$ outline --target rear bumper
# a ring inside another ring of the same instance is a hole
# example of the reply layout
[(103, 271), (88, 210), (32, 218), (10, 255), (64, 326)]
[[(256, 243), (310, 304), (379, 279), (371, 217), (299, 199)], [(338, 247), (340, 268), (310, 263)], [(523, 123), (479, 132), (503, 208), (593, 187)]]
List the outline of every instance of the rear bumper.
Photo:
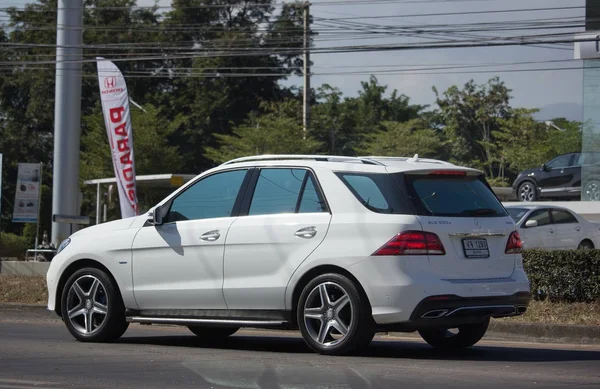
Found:
[[(470, 321), (480, 321), (487, 317), (501, 317), (519, 314), (518, 307), (527, 305), (529, 301), (529, 282), (522, 267), (515, 267), (511, 276), (504, 278), (464, 280), (444, 280), (433, 274), (411, 271), (410, 259), (388, 258), (382, 257), (375, 261), (368, 261), (351, 266), (347, 269), (356, 277), (365, 291), (371, 306), (372, 316), (376, 324), (382, 327), (399, 325), (407, 328), (419, 326), (441, 326), (454, 323), (466, 323)], [(423, 315), (434, 310), (440, 310), (438, 318), (422, 318)], [(442, 300), (438, 296), (448, 296)]]
[(413, 331), (424, 328), (443, 327), (448, 328), (459, 325), (480, 322), (490, 317), (497, 318), (515, 316), (525, 313), (530, 300), (530, 292), (519, 292), (510, 296), (480, 297), (461, 297), (454, 295), (433, 296), (426, 298), (419, 303), (412, 313), (409, 322), (383, 325), (384, 330), (407, 331)]

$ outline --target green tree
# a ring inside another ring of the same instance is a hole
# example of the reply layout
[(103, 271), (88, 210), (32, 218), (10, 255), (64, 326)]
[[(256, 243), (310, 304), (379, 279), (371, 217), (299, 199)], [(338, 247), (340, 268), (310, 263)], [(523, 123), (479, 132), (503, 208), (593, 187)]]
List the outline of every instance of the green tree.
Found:
[[(143, 106), (146, 113), (132, 106), (133, 149), (134, 153), (136, 174), (141, 175), (175, 173), (180, 173), (183, 167), (183, 160), (177, 146), (170, 144), (169, 139), (179, 125), (178, 121), (172, 122), (160, 114), (159, 110), (148, 103)], [(88, 130), (82, 139), (82, 149), (80, 169), (81, 181), (109, 177), (114, 177), (111, 153), (102, 113), (99, 106), (94, 113), (82, 118)], [(158, 202), (166, 193), (154, 189), (148, 190), (138, 187), (138, 199), (141, 209), (147, 209)], [(95, 188), (88, 187), (83, 206), (89, 214), (95, 214), (95, 209), (91, 202), (95, 200)], [(112, 195), (115, 199), (110, 210), (111, 218), (119, 217), (120, 213), (118, 206), (117, 192)]]
[(427, 127), (425, 123), (419, 119), (415, 119), (410, 121), (402, 123), (396, 122), (382, 122), (383, 130), (369, 136), (364, 153), (368, 155), (405, 157), (411, 157), (418, 153), (420, 157), (433, 158), (440, 158), (442, 155), (444, 143), (437, 131)]
[(500, 125), (500, 120), (509, 117), (511, 111), (509, 106), (510, 90), (496, 77), (489, 80), (487, 84), (478, 85), (472, 80), (465, 84), (462, 90), (453, 85), (440, 96), (435, 86), (433, 89), (436, 95), (436, 102), (439, 107), (440, 122), (444, 124), (444, 130), (450, 142), (451, 152), (454, 161), (466, 165), (473, 165), (484, 169), (489, 178), (495, 178), (498, 164), (498, 151), (494, 136)]
[(301, 118), (301, 105), (296, 101), (289, 100), (278, 103), (263, 103), (262, 108), (266, 111), (261, 115), (254, 113), (250, 114), (243, 124), (235, 127), (231, 135), (221, 134), (216, 134), (218, 147), (206, 147), (205, 152), (206, 157), (217, 163), (248, 155), (261, 154), (313, 154), (322, 146), (320, 142), (313, 139), (310, 134), (304, 134)]

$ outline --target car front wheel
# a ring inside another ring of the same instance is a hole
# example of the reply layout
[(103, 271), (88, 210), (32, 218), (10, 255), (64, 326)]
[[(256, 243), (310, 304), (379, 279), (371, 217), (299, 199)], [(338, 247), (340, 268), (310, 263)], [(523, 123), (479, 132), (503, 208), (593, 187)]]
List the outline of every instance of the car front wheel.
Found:
[(530, 181), (526, 181), (519, 186), (517, 195), (519, 200), (523, 202), (529, 202), (536, 201), (538, 197), (536, 188), (534, 184)]
[(319, 276), (308, 283), (301, 293), (297, 310), (297, 319), (299, 328), (306, 343), (314, 350), (322, 354), (333, 355), (347, 354), (358, 349), (365, 347), (370, 343), (374, 335), (374, 327), (370, 307), (366, 298), (361, 294), (353, 281), (342, 275), (333, 273)]
[(420, 335), (427, 343), (433, 347), (441, 349), (464, 349), (472, 346), (481, 340), (485, 334), (488, 328), (490, 319), (489, 318), (484, 321), (479, 323), (462, 325), (454, 329), (437, 328), (433, 329), (424, 329), (419, 331)]
[(125, 309), (120, 295), (114, 282), (104, 271), (94, 268), (85, 268), (77, 271), (67, 280), (61, 296), (61, 307), (62, 317), (70, 333), (78, 340), (88, 342), (109, 342), (117, 339), (129, 328), (125, 316)]

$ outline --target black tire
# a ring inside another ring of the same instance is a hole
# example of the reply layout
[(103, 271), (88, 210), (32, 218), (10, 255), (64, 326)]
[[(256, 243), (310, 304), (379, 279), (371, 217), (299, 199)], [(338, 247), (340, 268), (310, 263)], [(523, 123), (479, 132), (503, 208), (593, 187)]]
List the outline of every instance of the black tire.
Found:
[[(367, 299), (352, 280), (340, 274), (331, 273), (318, 276), (307, 284), (302, 291), (297, 306), (297, 320), (300, 331), (307, 345), (316, 352), (327, 355), (343, 355), (367, 347), (370, 343), (375, 333), (371, 310)], [(320, 285), (325, 285), (325, 292), (328, 297), (328, 302), (324, 303), (320, 296)], [(312, 315), (320, 318), (305, 318), (305, 310), (312, 308), (316, 311)], [(334, 327), (334, 321), (337, 328), (345, 328), (346, 334), (344, 335)], [(319, 342), (319, 335), (324, 330), (325, 335), (322, 342)], [(309, 307), (319, 298), (319, 307)], [(341, 305), (344, 295), (348, 295), (348, 300)]]
[(490, 319), (489, 318), (480, 323), (463, 325), (458, 327), (458, 333), (453, 333), (444, 328), (428, 329), (419, 330), (419, 333), (424, 340), (430, 345), (435, 348), (444, 349), (464, 349), (472, 346), (481, 340), (485, 334), (488, 328)]
[(216, 341), (224, 339), (232, 335), (239, 330), (239, 327), (217, 327), (195, 326), (188, 326), (188, 329), (193, 333), (200, 338), (204, 340), (214, 340)]
[(578, 250), (592, 250), (595, 248), (593, 243), (591, 241), (587, 240), (583, 240), (578, 246)]
[[(94, 268), (85, 268), (77, 271), (68, 278), (61, 295), (61, 307), (62, 317), (68, 330), (77, 340), (85, 342), (110, 342), (116, 340), (124, 334), (129, 325), (125, 317), (125, 309), (121, 296), (115, 283), (104, 271)], [(75, 286), (75, 281), (83, 293), (89, 285), (90, 296), (80, 299)], [(95, 278), (100, 283), (92, 297), (91, 293)], [(82, 311), (78, 316), (69, 317), (69, 309), (73, 312)], [(90, 318), (91, 327), (92, 331), (88, 331), (88, 313)], [(96, 308), (105, 310), (105, 314), (95, 312)], [(78, 306), (74, 305), (79, 301)]]
[(539, 197), (536, 186), (532, 181), (525, 181), (519, 185), (516, 195), (518, 200), (524, 202), (530, 202), (537, 201)]

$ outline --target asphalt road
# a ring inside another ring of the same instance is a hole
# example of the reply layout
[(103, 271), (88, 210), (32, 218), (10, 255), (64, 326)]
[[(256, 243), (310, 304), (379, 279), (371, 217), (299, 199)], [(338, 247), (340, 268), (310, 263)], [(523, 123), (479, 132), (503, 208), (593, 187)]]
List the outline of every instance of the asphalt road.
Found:
[(311, 353), (295, 333), (244, 331), (219, 344), (203, 344), (185, 328), (132, 325), (121, 341), (111, 344), (87, 344), (74, 341), (61, 322), (40, 310), (0, 310), (0, 388), (34, 389), (81, 388), (246, 388), (252, 389), (333, 388), (511, 388), (600, 388), (600, 345), (582, 346), (484, 341), (474, 348), (462, 352), (442, 353), (434, 350), (416, 338), (399, 338), (379, 337), (366, 352), (358, 356), (344, 357), (329, 357)]

